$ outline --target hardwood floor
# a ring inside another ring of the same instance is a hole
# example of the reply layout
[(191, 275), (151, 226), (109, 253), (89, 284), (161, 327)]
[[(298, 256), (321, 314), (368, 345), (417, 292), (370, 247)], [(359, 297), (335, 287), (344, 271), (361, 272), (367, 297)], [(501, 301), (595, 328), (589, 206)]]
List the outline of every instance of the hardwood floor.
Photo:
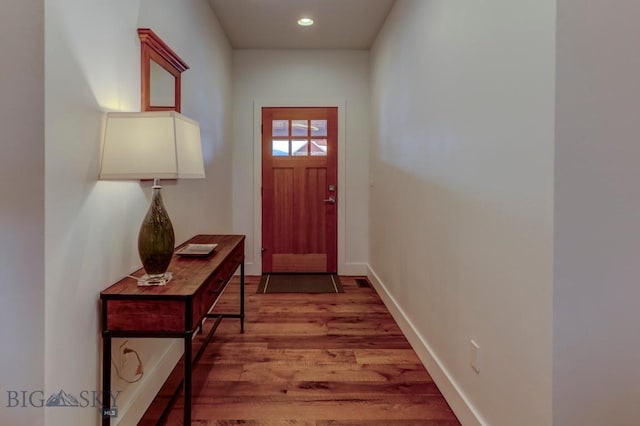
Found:
[[(255, 294), (260, 277), (246, 277), (246, 312), (245, 333), (240, 335), (238, 320), (224, 319), (195, 369), (193, 377), (194, 400), (192, 415), (194, 425), (285, 425), (342, 426), (372, 425), (376, 426), (453, 425), (460, 424), (373, 288), (358, 287), (353, 277), (341, 277), (346, 293), (336, 294)], [(181, 392), (171, 406), (164, 421), (158, 420), (169, 400), (169, 395), (179, 382), (181, 373), (178, 367), (139, 424), (144, 425), (160, 424), (181, 425), (183, 404)], [(215, 311), (236, 311), (239, 296), (238, 286), (231, 284)]]

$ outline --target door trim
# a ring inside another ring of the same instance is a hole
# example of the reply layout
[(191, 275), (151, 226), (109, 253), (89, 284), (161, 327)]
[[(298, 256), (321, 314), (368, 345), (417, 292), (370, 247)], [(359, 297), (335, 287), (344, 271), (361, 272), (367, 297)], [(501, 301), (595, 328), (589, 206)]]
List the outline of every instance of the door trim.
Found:
[(307, 100), (293, 99), (254, 99), (253, 118), (254, 129), (253, 136), (253, 150), (254, 154), (253, 175), (254, 186), (253, 191), (253, 204), (252, 208), (254, 219), (254, 237), (252, 253), (248, 253), (248, 257), (252, 257), (253, 262), (247, 262), (247, 274), (260, 276), (262, 269), (261, 243), (262, 235), (261, 189), (262, 183), (262, 141), (261, 128), (263, 107), (338, 107), (338, 181), (340, 185), (341, 200), (338, 204), (338, 245), (337, 250), (338, 274), (347, 275), (366, 275), (366, 264), (347, 264), (345, 259), (346, 249), (346, 206), (348, 202), (346, 195), (347, 184), (346, 173), (346, 146), (348, 142), (346, 138), (346, 99), (328, 98), (330, 99), (311, 99)]

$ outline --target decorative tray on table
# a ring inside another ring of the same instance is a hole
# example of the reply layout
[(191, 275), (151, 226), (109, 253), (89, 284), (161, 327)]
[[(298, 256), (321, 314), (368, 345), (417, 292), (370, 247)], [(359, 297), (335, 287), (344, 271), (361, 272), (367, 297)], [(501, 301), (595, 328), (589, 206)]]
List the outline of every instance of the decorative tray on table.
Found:
[(187, 244), (176, 251), (175, 254), (181, 256), (205, 257), (210, 255), (214, 250), (218, 244)]

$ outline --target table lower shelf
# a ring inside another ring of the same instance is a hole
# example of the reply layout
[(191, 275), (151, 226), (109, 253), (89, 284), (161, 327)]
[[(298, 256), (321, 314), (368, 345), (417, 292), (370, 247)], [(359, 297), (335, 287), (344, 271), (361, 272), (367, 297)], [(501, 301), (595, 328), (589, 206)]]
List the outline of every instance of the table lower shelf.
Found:
[[(181, 395), (183, 384), (184, 362), (184, 357), (181, 357), (154, 399), (144, 414), (137, 426), (153, 426), (164, 423), (175, 402), (179, 400)], [(214, 336), (219, 325), (224, 318), (236, 318), (232, 315), (216, 318), (211, 318), (205, 321), (202, 332), (196, 334), (193, 340), (193, 348), (194, 354), (192, 358), (192, 365), (194, 368), (210, 341)]]

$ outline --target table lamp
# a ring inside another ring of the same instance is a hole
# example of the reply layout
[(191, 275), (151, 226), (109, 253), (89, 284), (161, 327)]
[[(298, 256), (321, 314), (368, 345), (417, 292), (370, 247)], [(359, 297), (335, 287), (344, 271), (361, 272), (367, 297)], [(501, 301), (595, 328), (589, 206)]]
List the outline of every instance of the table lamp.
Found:
[(149, 209), (143, 221), (139, 232), (138, 243), (139, 256), (146, 274), (138, 280), (138, 285), (165, 285), (171, 278), (171, 274), (167, 269), (173, 254), (175, 243), (173, 227), (162, 201), (160, 179), (192, 179), (205, 177), (199, 126), (198, 123), (174, 111), (161, 111), (157, 112), (119, 112), (107, 113), (102, 150), (100, 180), (134, 180), (153, 179), (152, 197)]

